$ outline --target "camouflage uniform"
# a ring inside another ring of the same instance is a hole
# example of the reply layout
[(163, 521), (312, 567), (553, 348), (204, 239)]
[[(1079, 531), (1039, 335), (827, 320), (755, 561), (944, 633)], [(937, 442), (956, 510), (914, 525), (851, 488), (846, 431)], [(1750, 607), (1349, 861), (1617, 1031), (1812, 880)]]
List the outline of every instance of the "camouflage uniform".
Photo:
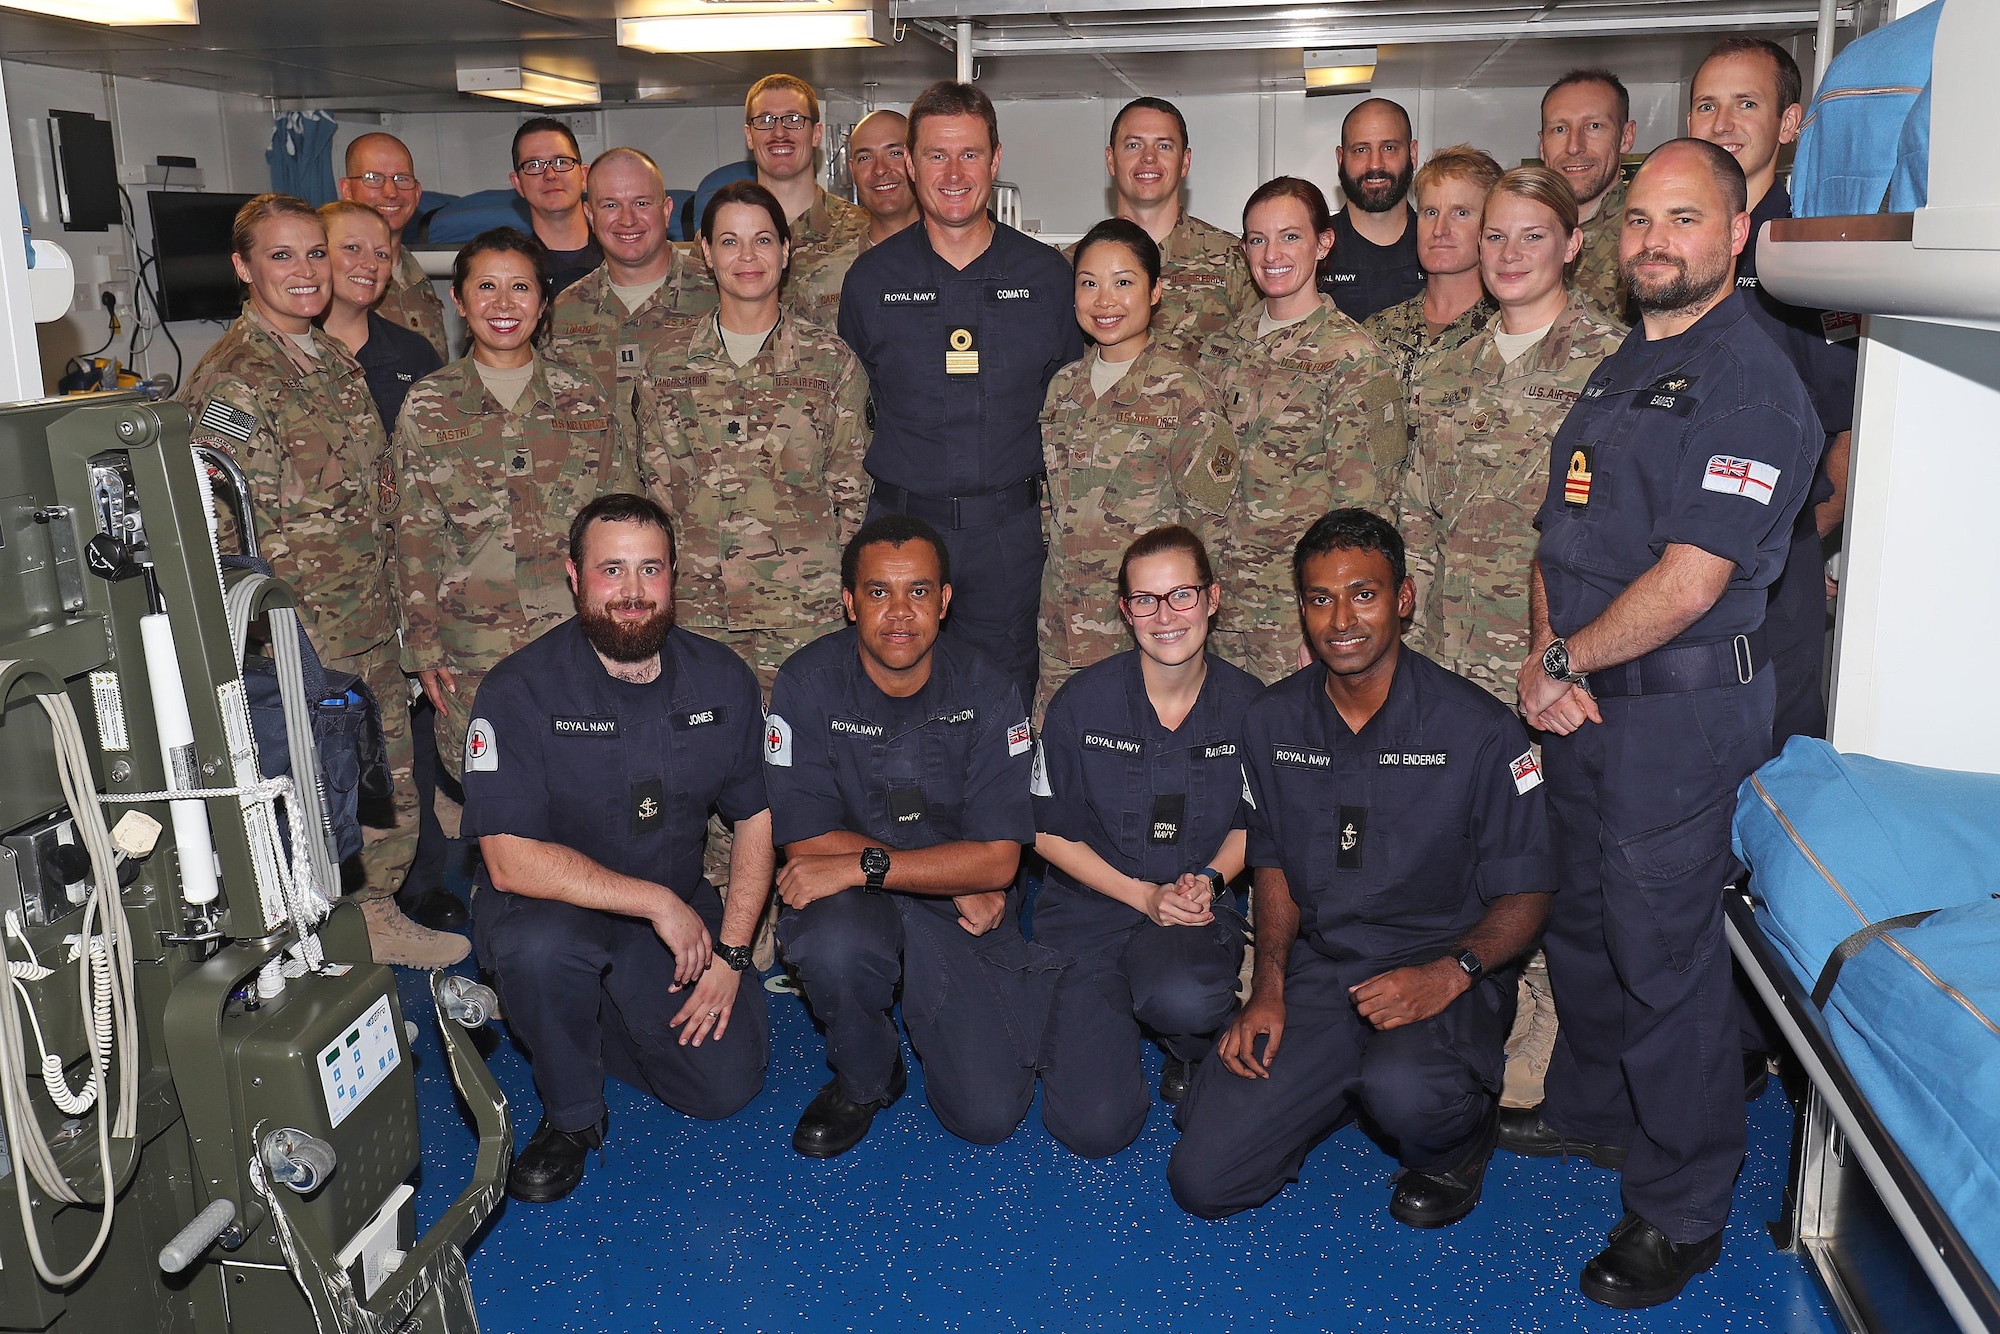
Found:
[(783, 300), (791, 310), (828, 329), (835, 328), (840, 297), (846, 274), (857, 258), (875, 244), (865, 229), (835, 250), (816, 253), (801, 269), (799, 260), (795, 259), (784, 286)]
[[(1205, 338), (1226, 328), (1239, 314), (1256, 306), (1261, 298), (1251, 278), (1236, 236), (1184, 213), (1160, 244), (1162, 293), (1151, 324), (1152, 342), (1191, 366), (1197, 365)], [(1064, 254), (1074, 265), (1074, 244)]]
[(1219, 549), (1226, 536), (1225, 520), (1235, 496), (1239, 460), (1236, 437), (1216, 388), (1164, 347), (1151, 342), (1102, 399), (1093, 395), (1090, 375), (1099, 358), (1095, 350), (1059, 371), (1052, 381), (1040, 420), (1050, 502), (1047, 517), (1048, 551), (1042, 581), (1041, 664), (1037, 717), (1068, 675), (1128, 647), (1127, 632), (1116, 605), (1117, 570), (1125, 548), (1142, 533), (1166, 524), (1183, 523), (1195, 529), (1212, 549)]
[(1619, 247), (1629, 183), (1621, 175), (1602, 198), (1594, 216), (1580, 225), (1585, 239), (1571, 281), (1572, 286), (1604, 314), (1623, 321), (1628, 309), (1628, 297), (1619, 264)]
[(636, 439), (632, 408), (632, 393), (641, 369), (671, 331), (715, 310), (719, 299), (713, 277), (697, 252), (670, 245), (670, 267), (661, 287), (630, 313), (612, 289), (609, 269), (602, 265), (568, 287), (558, 297), (553, 308), (549, 338), (544, 351), (549, 360), (589, 370), (604, 387), (616, 389), (617, 407), (626, 439)]
[(732, 645), (757, 674), (765, 693), (788, 652), (843, 625), (839, 569), (842, 548), (864, 517), (868, 487), (862, 461), (871, 435), (864, 419), (868, 380), (850, 351), (831, 331), (784, 310), (764, 349), (742, 369), (728, 359), (715, 318), (688, 322), (659, 343), (637, 384), (639, 478), (646, 490), (674, 516), (678, 530), (677, 623)]
[(1261, 302), (1203, 345), (1200, 370), (1220, 391), (1242, 449), (1239, 490), (1217, 564), (1227, 593), (1220, 620), (1227, 629), (1214, 635), (1219, 653), (1270, 683), (1296, 671), (1301, 634), (1291, 571), (1292, 549), (1310, 524), (1332, 508), (1352, 505), (1387, 511), (1408, 445), (1400, 381), (1373, 340), (1322, 294), (1319, 308), (1304, 320), (1258, 337)]
[(1424, 313), (1424, 293), (1420, 293), (1413, 298), (1382, 310), (1363, 321), (1363, 328), (1375, 339), (1396, 369), (1407, 403), (1421, 360), (1434, 359), (1472, 340), (1483, 330), (1488, 319), (1498, 310), (1490, 297), (1484, 296), (1433, 337)]
[[(791, 251), (786, 281), (788, 291), (823, 291), (830, 286), (833, 292), (833, 306), (837, 309), (839, 288), (847, 270), (861, 250), (852, 244), (859, 238), (865, 238), (873, 218), (863, 207), (820, 190), (813, 205), (800, 215), (788, 220), (791, 231)], [(815, 315), (815, 310), (799, 305), (804, 314)]]
[(450, 360), (443, 304), (415, 256), (407, 249), (402, 249), (386, 293), (373, 308), (386, 319), (422, 334), (433, 346), (441, 358)]
[(193, 441), (225, 450), (241, 464), (249, 484), (261, 554), (298, 597), (315, 645), (329, 667), (363, 677), (378, 700), (393, 788), (394, 827), (368, 830), (362, 860), (371, 890), (395, 891), (414, 858), (417, 831), (408, 686), (397, 665), (392, 571), (397, 490), (389, 449), (362, 371), (340, 343), (317, 330), (312, 334), (319, 361), (304, 370), (289, 341), (247, 310), (201, 360), (177, 396), (194, 417)]
[(1573, 289), (1569, 304), (1543, 339), (1514, 362), (1503, 364), (1493, 336), (1502, 330), (1497, 313), (1474, 340), (1425, 364), (1413, 395), (1414, 447), (1400, 490), (1398, 518), (1419, 584), (1419, 615), (1410, 637), (1414, 647), (1511, 704), (1516, 698), (1516, 674), (1529, 645), (1528, 590), (1537, 537), (1532, 523), (1546, 490), (1550, 441), (1599, 363), (1623, 342), (1624, 327), (1606, 319)]
[[(1419, 588), (1417, 616), (1408, 640), (1422, 652), (1509, 703), (1517, 699), (1517, 671), (1529, 648), (1528, 591), (1537, 538), (1532, 522), (1547, 489), (1549, 443), (1598, 364), (1621, 344), (1625, 333), (1573, 288), (1569, 304), (1541, 341), (1512, 363), (1502, 363), (1493, 336), (1502, 326), (1496, 313), (1472, 342), (1423, 361), (1412, 393), (1413, 451), (1399, 494), (1398, 518)], [(1558, 1025), (1544, 954), (1538, 948), (1525, 965), (1518, 985), (1516, 1021), (1507, 1040), (1502, 1106), (1531, 1108), (1542, 1101), (1542, 1085)]]
[(404, 497), (397, 533), (405, 669), (414, 672), (449, 667), (456, 682), (437, 718), (439, 755), (455, 778), (460, 772), (464, 740), (480, 680), (501, 660), (574, 612), (565, 569), (568, 526), (578, 510), (601, 493), (638, 489), (630, 448), (611, 403), (593, 375), (541, 359), (514, 411), (500, 409), (468, 356), (421, 380), (408, 394), (393, 446)]

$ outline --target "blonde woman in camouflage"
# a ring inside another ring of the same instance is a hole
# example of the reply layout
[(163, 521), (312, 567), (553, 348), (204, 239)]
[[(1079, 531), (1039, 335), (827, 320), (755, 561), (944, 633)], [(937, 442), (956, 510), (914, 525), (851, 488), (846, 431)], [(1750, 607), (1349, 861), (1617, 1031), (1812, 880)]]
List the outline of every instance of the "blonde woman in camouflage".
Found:
[(1138, 223), (1115, 217), (1095, 225), (1074, 249), (1076, 320), (1095, 346), (1052, 379), (1040, 421), (1049, 490), (1047, 558), (1043, 573), (1037, 718), (1069, 675), (1126, 647), (1126, 627), (1108, 598), (1123, 550), (1140, 534), (1167, 524), (1186, 524), (1213, 542), (1220, 540), (1237, 485), (1237, 441), (1217, 390), (1149, 332), (1162, 293), (1160, 248)]
[[(1480, 233), (1481, 274), (1499, 309), (1473, 340), (1424, 362), (1412, 390), (1414, 445), (1399, 497), (1399, 517), (1419, 587), (1418, 614), (1408, 640), (1415, 648), (1511, 704), (1516, 701), (1515, 676), (1529, 648), (1528, 588), (1537, 538), (1532, 522), (1547, 489), (1550, 441), (1600, 362), (1621, 344), (1626, 331), (1569, 284), (1583, 243), (1574, 196), (1561, 175), (1532, 165), (1504, 173), (1486, 198)], [(1538, 1105), (1557, 1025), (1544, 962), (1539, 950), (1524, 971), (1503, 1096), (1507, 1108)]]
[(803, 317), (779, 301), (792, 237), (779, 202), (764, 186), (748, 181), (729, 184), (710, 198), (700, 222), (700, 246), (719, 289), (719, 309), (664, 330), (637, 382), (638, 462), (643, 486), (675, 519), (678, 542), (677, 624), (730, 646), (756, 674), (767, 697), (778, 668), (794, 651), (844, 626), (839, 573), (842, 547), (860, 526), (868, 498), (862, 462), (871, 435), (864, 416), (868, 384), (854, 356), (832, 331)]
[(1256, 676), (1273, 684), (1304, 664), (1305, 649), (1290, 571), (1291, 552), (1300, 534), (1321, 515), (1340, 506), (1386, 506), (1408, 446), (1400, 383), (1378, 345), (1317, 287), (1317, 275), (1335, 243), (1332, 217), (1320, 188), (1300, 178), (1278, 177), (1254, 191), (1244, 209), (1243, 250), (1263, 300), (1204, 345), (1199, 368), (1219, 389), (1241, 448), (1238, 489), (1219, 556), (1232, 611), (1214, 638), (1220, 653)]
[(386, 438), (361, 368), (341, 343), (313, 326), (329, 303), (333, 279), (326, 228), (310, 204), (286, 194), (262, 194), (247, 202), (234, 219), (232, 263), (247, 292), (243, 313), (199, 363), (177, 396), (194, 418), (193, 441), (227, 451), (243, 466), (264, 557), (300, 598), (316, 646), (330, 667), (365, 679), (381, 710), (393, 790), (395, 825), (372, 831), (360, 857), (367, 879), (360, 896), (375, 957), (383, 962), (436, 969), (458, 961), (468, 952), (463, 938), (424, 929), (406, 918), (393, 898), (413, 860), (417, 833), (407, 687), (397, 665), (391, 570), (397, 489)]
[(539, 241), (513, 228), (497, 228), (471, 241), (454, 260), (452, 295), (471, 335), (470, 353), (420, 382), (406, 398), (393, 443), (404, 500), (397, 531), (404, 667), (419, 676), (437, 714), (438, 754), (453, 777), (460, 776), (478, 683), (500, 660), (573, 614), (574, 605), (565, 569), (568, 527), (576, 512), (601, 493), (636, 490), (636, 471), (611, 398), (592, 372), (546, 360), (536, 350), (546, 331), (552, 294), (548, 254)]

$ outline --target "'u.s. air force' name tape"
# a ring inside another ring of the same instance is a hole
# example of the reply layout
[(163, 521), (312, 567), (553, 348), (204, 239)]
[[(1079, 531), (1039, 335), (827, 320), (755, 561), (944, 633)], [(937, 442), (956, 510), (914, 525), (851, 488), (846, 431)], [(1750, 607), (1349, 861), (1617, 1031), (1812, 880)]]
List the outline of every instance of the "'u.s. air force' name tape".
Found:
[(210, 401), (203, 409), (197, 420), (198, 425), (221, 433), (242, 442), (249, 441), (257, 429), (257, 422), (254, 416), (218, 399)]

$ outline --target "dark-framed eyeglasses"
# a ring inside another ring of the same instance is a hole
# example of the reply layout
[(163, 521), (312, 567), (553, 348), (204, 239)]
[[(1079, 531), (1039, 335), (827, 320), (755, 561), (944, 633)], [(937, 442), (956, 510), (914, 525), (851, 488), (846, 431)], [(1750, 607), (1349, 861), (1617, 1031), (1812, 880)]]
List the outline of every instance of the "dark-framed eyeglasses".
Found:
[(370, 171), (348, 178), (361, 181), (371, 189), (379, 189), (386, 184), (392, 183), (399, 189), (408, 190), (417, 188), (418, 182), (414, 175), (407, 173), (384, 174), (379, 172)]
[(801, 113), (785, 113), (781, 114), (763, 113), (746, 119), (746, 124), (759, 131), (768, 132), (780, 125), (795, 131), (800, 130), (813, 123), (810, 117)]
[(520, 173), (532, 176), (540, 176), (550, 169), (560, 173), (567, 173), (576, 169), (580, 164), (580, 159), (574, 156), (561, 155), (553, 157), (528, 159), (518, 164), (517, 169)]
[(1163, 594), (1143, 592), (1131, 594), (1120, 599), (1121, 606), (1134, 618), (1147, 618), (1157, 613), (1162, 602), (1175, 611), (1186, 612), (1197, 606), (1210, 583), (1199, 583), (1179, 586)]

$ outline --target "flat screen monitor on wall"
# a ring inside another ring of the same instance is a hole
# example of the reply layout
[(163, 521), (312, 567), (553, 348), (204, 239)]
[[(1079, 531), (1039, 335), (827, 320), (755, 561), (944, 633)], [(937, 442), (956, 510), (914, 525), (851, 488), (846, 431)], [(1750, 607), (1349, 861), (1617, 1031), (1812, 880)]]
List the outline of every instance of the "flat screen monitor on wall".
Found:
[(231, 264), (231, 232), (236, 212), (254, 195), (173, 191), (150, 191), (148, 195), (164, 316), (169, 321), (232, 320), (241, 312), (242, 289)]

